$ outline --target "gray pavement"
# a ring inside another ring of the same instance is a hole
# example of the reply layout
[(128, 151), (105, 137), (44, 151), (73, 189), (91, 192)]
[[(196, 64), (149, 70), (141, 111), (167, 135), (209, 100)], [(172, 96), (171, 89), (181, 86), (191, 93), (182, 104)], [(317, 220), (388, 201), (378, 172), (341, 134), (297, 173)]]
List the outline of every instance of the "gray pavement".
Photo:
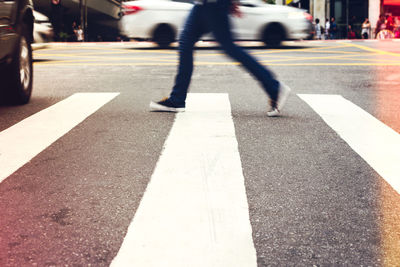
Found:
[[(200, 43), (195, 56), (196, 63), (190, 93), (228, 93), (242, 164), (258, 266), (396, 266), (400, 261), (400, 196), (392, 187), (300, 98), (296, 94), (336, 94), (342, 96), (372, 115), (400, 134), (400, 92), (400, 42), (391, 41), (379, 42), (369, 41), (349, 42), (323, 41), (319, 42), (289, 42), (279, 49), (268, 49), (255, 42), (241, 44), (294, 90), (280, 118), (267, 118), (266, 113), (268, 100), (256, 81), (212, 43)], [(0, 266), (108, 266), (118, 252), (129, 225), (136, 212), (174, 121), (175, 114), (148, 112), (148, 103), (169, 94), (176, 70), (177, 48), (162, 50), (145, 43), (107, 43), (77, 44), (51, 44), (34, 52), (34, 88), (31, 102), (24, 106), (0, 106), (0, 133), (24, 119), (78, 92), (121, 92), (118, 96), (35, 157), (0, 184)]]

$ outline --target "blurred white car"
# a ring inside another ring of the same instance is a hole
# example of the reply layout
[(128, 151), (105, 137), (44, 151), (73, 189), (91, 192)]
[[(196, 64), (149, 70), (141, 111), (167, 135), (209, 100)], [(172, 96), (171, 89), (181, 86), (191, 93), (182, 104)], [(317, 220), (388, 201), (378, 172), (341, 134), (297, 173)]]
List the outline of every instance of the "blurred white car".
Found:
[[(261, 40), (266, 44), (272, 46), (277, 46), (284, 40), (290, 40), (307, 39), (311, 36), (312, 26), (312, 16), (301, 9), (286, 6), (265, 4), (262, 0), (240, 0), (240, 9), (243, 14), (242, 18), (232, 17), (233, 31), (236, 40)], [(122, 16), (119, 26), (121, 34), (129, 38), (136, 39), (152, 40), (162, 47), (167, 46), (178, 38), (183, 26), (188, 13), (192, 7), (190, 0), (138, 0), (134, 1), (124, 2)], [(202, 39), (212, 39), (212, 35), (206, 35)]]
[(52, 41), (53, 37), (54, 34), (52, 25), (50, 22), (48, 17), (34, 10), (33, 12), (34, 20), (34, 30), (33, 34), (35, 43), (42, 43)]

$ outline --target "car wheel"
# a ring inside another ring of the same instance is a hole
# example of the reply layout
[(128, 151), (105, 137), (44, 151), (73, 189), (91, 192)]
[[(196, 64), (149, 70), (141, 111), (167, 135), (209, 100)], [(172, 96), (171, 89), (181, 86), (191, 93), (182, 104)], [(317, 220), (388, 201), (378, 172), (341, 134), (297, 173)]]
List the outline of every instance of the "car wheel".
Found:
[(274, 23), (272, 24), (267, 26), (264, 31), (262, 35), (262, 39), (263, 41), (267, 46), (276, 47), (280, 46), (285, 37), (285, 31), (283, 27), (279, 24), (278, 23)]
[(8, 69), (8, 79), (6, 95), (7, 101), (13, 104), (25, 104), (29, 102), (32, 90), (33, 78), (32, 53), (31, 43), (31, 39), (29, 31), (25, 25), (24, 25), (22, 29), (22, 33), (19, 39), (19, 43), (14, 53), (13, 58)]
[(175, 41), (175, 33), (173, 29), (168, 25), (164, 25), (161, 25), (156, 28), (153, 35), (153, 41), (157, 43), (159, 47), (164, 48), (170, 47), (169, 46), (170, 44)]

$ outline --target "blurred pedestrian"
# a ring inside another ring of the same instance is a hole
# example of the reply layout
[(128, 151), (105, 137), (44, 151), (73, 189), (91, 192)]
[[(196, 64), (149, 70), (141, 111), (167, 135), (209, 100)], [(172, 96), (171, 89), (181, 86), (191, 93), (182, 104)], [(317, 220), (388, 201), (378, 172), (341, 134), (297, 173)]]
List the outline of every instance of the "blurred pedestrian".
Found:
[(391, 14), (390, 14), (386, 16), (386, 22), (385, 20), (386, 25), (386, 29), (393, 32), (394, 28), (394, 23), (393, 18)]
[(371, 30), (371, 26), (370, 22), (368, 18), (365, 18), (364, 22), (362, 24), (362, 29), (361, 34), (363, 39), (368, 39), (370, 38)]
[(74, 38), (73, 36), (73, 41), (77, 41), (77, 35), (78, 27), (76, 22), (74, 21), (72, 24), (72, 29), (74, 36), (73, 34)]
[(185, 110), (185, 103), (190, 82), (193, 70), (193, 52), (195, 43), (199, 40), (202, 35), (211, 31), (217, 41), (228, 55), (239, 62), (260, 81), (265, 92), (269, 95), (270, 99), (271, 108), (267, 113), (268, 116), (278, 116), (290, 92), (290, 88), (275, 79), (272, 73), (255, 60), (255, 59), (242, 49), (234, 44), (230, 26), (229, 13), (239, 17), (242, 15), (237, 4), (234, 0), (196, 0), (195, 4), (191, 10), (185, 24), (179, 40), (179, 65), (177, 74), (175, 80), (175, 84), (169, 97), (165, 98), (160, 101), (150, 103), (150, 110), (156, 111), (180, 112)]
[(355, 39), (356, 37), (356, 35), (354, 31), (353, 30), (351, 25), (348, 25), (347, 38), (348, 39)]
[[(65, 9), (62, 4), (60, 0), (51, 0), (50, 20), (54, 30), (54, 40), (57, 41), (63, 41), (63, 38), (59, 35), (63, 35), (64, 30), (64, 26), (63, 24)], [(1, 2), (5, 2), (3, 1), (0, 0)], [(2, 12), (1, 10), (0, 13)]]
[(400, 38), (400, 17), (396, 16), (394, 19), (394, 32), (395, 38)]
[(377, 38), (379, 32), (386, 29), (385, 17), (384, 15), (380, 15), (378, 20), (376, 24), (375, 33), (375, 38)]
[(325, 40), (328, 40), (329, 38), (330, 22), (328, 18), (326, 18), (325, 23)]
[(357, 17), (353, 15), (350, 20), (349, 22), (349, 26), (350, 24), (352, 29), (354, 32), (356, 27), (357, 21)]
[(323, 29), (321, 25), (320, 26), (320, 21), (317, 17), (315, 20), (315, 35), (317, 40), (321, 40), (322, 38), (322, 33)]
[(84, 34), (83, 30), (81, 26), (78, 26), (78, 29), (76, 33), (78, 43), (79, 42), (83, 42), (84, 40)]
[(329, 31), (330, 37), (330, 39), (336, 39), (337, 29), (337, 25), (334, 17), (331, 18), (331, 19)]

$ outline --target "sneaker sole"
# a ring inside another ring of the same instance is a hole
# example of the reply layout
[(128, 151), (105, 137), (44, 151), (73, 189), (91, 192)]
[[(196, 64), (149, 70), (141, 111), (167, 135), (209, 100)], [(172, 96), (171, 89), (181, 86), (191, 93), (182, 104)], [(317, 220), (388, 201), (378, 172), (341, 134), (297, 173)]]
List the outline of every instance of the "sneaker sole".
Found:
[(278, 109), (273, 109), (275, 110), (268, 111), (267, 114), (268, 117), (275, 117), (280, 116), (280, 113)]
[(155, 102), (151, 101), (149, 107), (150, 107), (150, 111), (170, 112), (184, 112), (185, 110), (185, 108), (181, 108), (167, 107), (159, 104)]

